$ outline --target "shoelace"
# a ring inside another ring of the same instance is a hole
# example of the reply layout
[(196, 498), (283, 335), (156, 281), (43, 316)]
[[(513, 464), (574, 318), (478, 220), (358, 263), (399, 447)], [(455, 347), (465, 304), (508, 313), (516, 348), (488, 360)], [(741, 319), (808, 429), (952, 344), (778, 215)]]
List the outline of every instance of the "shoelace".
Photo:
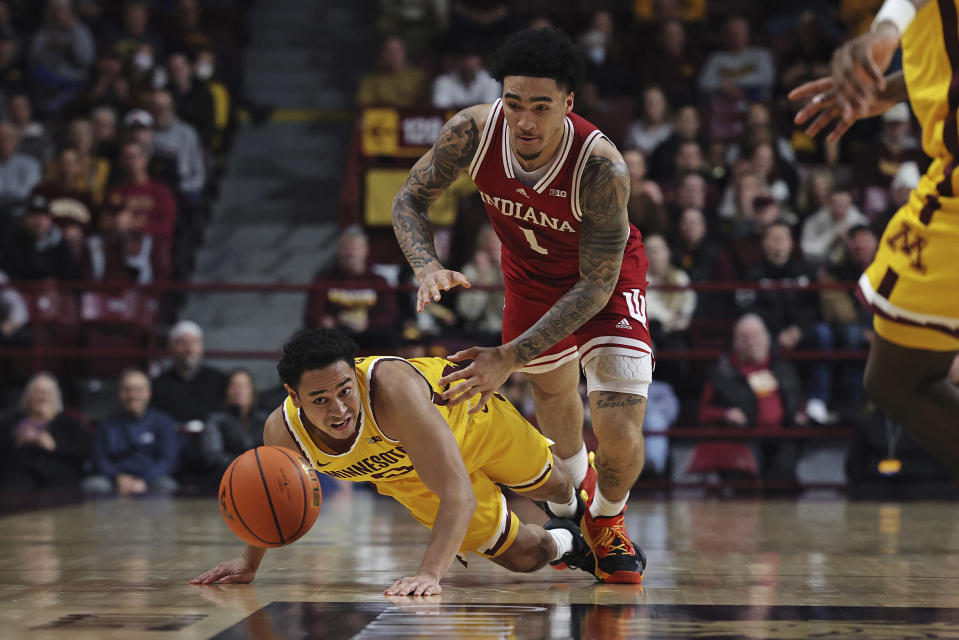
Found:
[(603, 556), (608, 555), (613, 551), (629, 555), (635, 555), (635, 551), (627, 534), (625, 528), (625, 522), (621, 519), (617, 519), (616, 523), (609, 526), (599, 525), (599, 530), (596, 540), (596, 545), (604, 551)]

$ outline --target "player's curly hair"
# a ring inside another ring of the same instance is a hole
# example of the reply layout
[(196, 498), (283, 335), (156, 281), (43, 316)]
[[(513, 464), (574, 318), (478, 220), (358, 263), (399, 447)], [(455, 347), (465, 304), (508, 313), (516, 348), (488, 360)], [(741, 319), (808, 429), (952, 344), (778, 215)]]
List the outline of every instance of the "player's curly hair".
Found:
[(277, 371), (282, 382), (296, 389), (304, 372), (323, 368), (340, 360), (345, 361), (352, 369), (358, 345), (349, 337), (335, 329), (318, 328), (300, 330), (284, 345), (283, 354), (277, 366)]
[(490, 69), (491, 75), (502, 84), (504, 78), (508, 76), (522, 76), (548, 78), (554, 79), (561, 88), (571, 92), (577, 91), (582, 84), (585, 73), (585, 64), (579, 50), (565, 33), (557, 29), (546, 28), (544, 29), (527, 29), (511, 34), (494, 53)]

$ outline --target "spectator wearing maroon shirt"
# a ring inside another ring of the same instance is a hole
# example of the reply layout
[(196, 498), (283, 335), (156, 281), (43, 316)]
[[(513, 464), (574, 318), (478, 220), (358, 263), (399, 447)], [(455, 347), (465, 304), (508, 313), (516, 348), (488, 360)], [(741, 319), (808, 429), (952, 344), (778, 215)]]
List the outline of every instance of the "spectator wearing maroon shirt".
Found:
[(118, 194), (134, 213), (136, 229), (168, 243), (172, 243), (177, 215), (176, 201), (170, 190), (162, 184), (152, 180), (147, 172), (149, 159), (146, 147), (137, 142), (127, 141), (121, 148), (120, 159), (125, 178), (124, 183), (110, 189), (107, 196), (108, 200)]
[(87, 239), (86, 257), (86, 279), (105, 282), (121, 282), (144, 284), (168, 280), (172, 272), (170, 244), (135, 228), (133, 211), (125, 202), (119, 193), (112, 193), (105, 204), (100, 219), (100, 231)]
[(746, 314), (739, 319), (734, 327), (732, 353), (722, 357), (710, 373), (700, 401), (699, 420), (702, 424), (717, 424), (738, 427), (775, 428), (803, 424), (806, 418), (802, 410), (802, 395), (798, 375), (790, 362), (776, 358), (771, 351), (769, 334), (761, 318), (755, 314)]
[(384, 288), (389, 285), (384, 278), (372, 272), (369, 265), (369, 240), (361, 228), (354, 226), (346, 228), (341, 235), (335, 264), (316, 276), (313, 283), (319, 290), (312, 291), (307, 301), (305, 320), (308, 327), (338, 328), (355, 340), (362, 349), (384, 349), (397, 346), (394, 327), (397, 317), (396, 294)]

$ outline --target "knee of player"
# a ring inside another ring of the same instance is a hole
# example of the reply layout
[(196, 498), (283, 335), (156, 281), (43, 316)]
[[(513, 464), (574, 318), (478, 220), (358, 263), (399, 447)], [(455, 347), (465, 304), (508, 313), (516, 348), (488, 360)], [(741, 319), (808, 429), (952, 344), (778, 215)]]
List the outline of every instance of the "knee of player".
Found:
[(513, 572), (531, 572), (543, 567), (552, 559), (555, 547), (551, 537), (540, 527), (524, 524), (513, 546), (498, 559), (498, 563)]
[(598, 411), (592, 414), (594, 432), (603, 442), (615, 446), (629, 448), (641, 447), (643, 443), (642, 427), (643, 423), (643, 415), (633, 412), (604, 416)]

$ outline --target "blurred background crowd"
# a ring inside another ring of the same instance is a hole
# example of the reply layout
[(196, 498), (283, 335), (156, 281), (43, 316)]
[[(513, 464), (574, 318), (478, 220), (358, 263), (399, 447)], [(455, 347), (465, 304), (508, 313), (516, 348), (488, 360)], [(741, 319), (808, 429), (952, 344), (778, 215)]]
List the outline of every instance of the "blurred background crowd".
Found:
[[(945, 474), (866, 401), (861, 384), (865, 352), (872, 337), (871, 318), (855, 300), (851, 289), (874, 254), (885, 223), (906, 200), (928, 164), (908, 104), (856, 125), (836, 144), (809, 137), (791, 121), (798, 107), (784, 97), (800, 83), (826, 75), (836, 45), (868, 28), (882, 1), (625, 0), (553, 2), (538, 0), (379, 0), (365, 18), (380, 40), (374, 66), (354, 76), (356, 123), (371, 107), (443, 115), (500, 97), (500, 87), (484, 68), (490, 53), (507, 34), (521, 28), (561, 27), (579, 44), (587, 64), (586, 85), (575, 95), (575, 111), (601, 128), (623, 153), (631, 175), (630, 221), (642, 232), (650, 265), (647, 311), (658, 360), (647, 409), (647, 477), (681, 477), (687, 462), (664, 429), (705, 426), (764, 431), (814, 426), (849, 430), (839, 456), (822, 459), (853, 479), (872, 478), (882, 458), (914, 456), (901, 477), (942, 478)], [(227, 372), (204, 360), (204, 328), (182, 315), (182, 294), (147, 286), (188, 280), (196, 274), (196, 259), (237, 129), (269, 119), (271, 109), (246, 97), (244, 68), (252, 0), (0, 0), (0, 348), (28, 348), (43, 339), (95, 348), (160, 346), (165, 358), (89, 358), (17, 355), (0, 357), (0, 389), (6, 412), (0, 427), (3, 484), (16, 488), (81, 487), (93, 494), (209, 490), (232, 457), (259, 442), (262, 420), (282, 398), (282, 389), (242, 368)], [(336, 250), (314, 279), (301, 313), (303, 326), (338, 327), (355, 338), (364, 352), (441, 355), (456, 347), (499, 344), (502, 301), (499, 245), (474, 188), (454, 189), (453, 214), (437, 226), (437, 245), (445, 264), (480, 286), (452, 293), (420, 315), (414, 312), (414, 280), (386, 226), (357, 213), (363, 195), (344, 187), (339, 208), (319, 215), (339, 225)], [(796, 481), (803, 460), (817, 455), (817, 443), (789, 438), (748, 444), (764, 478)], [(532, 408), (520, 376), (508, 383), (509, 396), (528, 415)], [(126, 315), (141, 320), (137, 329), (105, 330), (97, 322)], [(81, 391), (92, 383), (109, 389), (109, 399), (92, 406)], [(350, 160), (341, 175), (345, 185), (362, 181)], [(57, 324), (72, 309), (82, 320), (76, 327)], [(123, 285), (122, 294), (101, 291), (94, 283)], [(388, 160), (403, 169), (414, 159)]]

